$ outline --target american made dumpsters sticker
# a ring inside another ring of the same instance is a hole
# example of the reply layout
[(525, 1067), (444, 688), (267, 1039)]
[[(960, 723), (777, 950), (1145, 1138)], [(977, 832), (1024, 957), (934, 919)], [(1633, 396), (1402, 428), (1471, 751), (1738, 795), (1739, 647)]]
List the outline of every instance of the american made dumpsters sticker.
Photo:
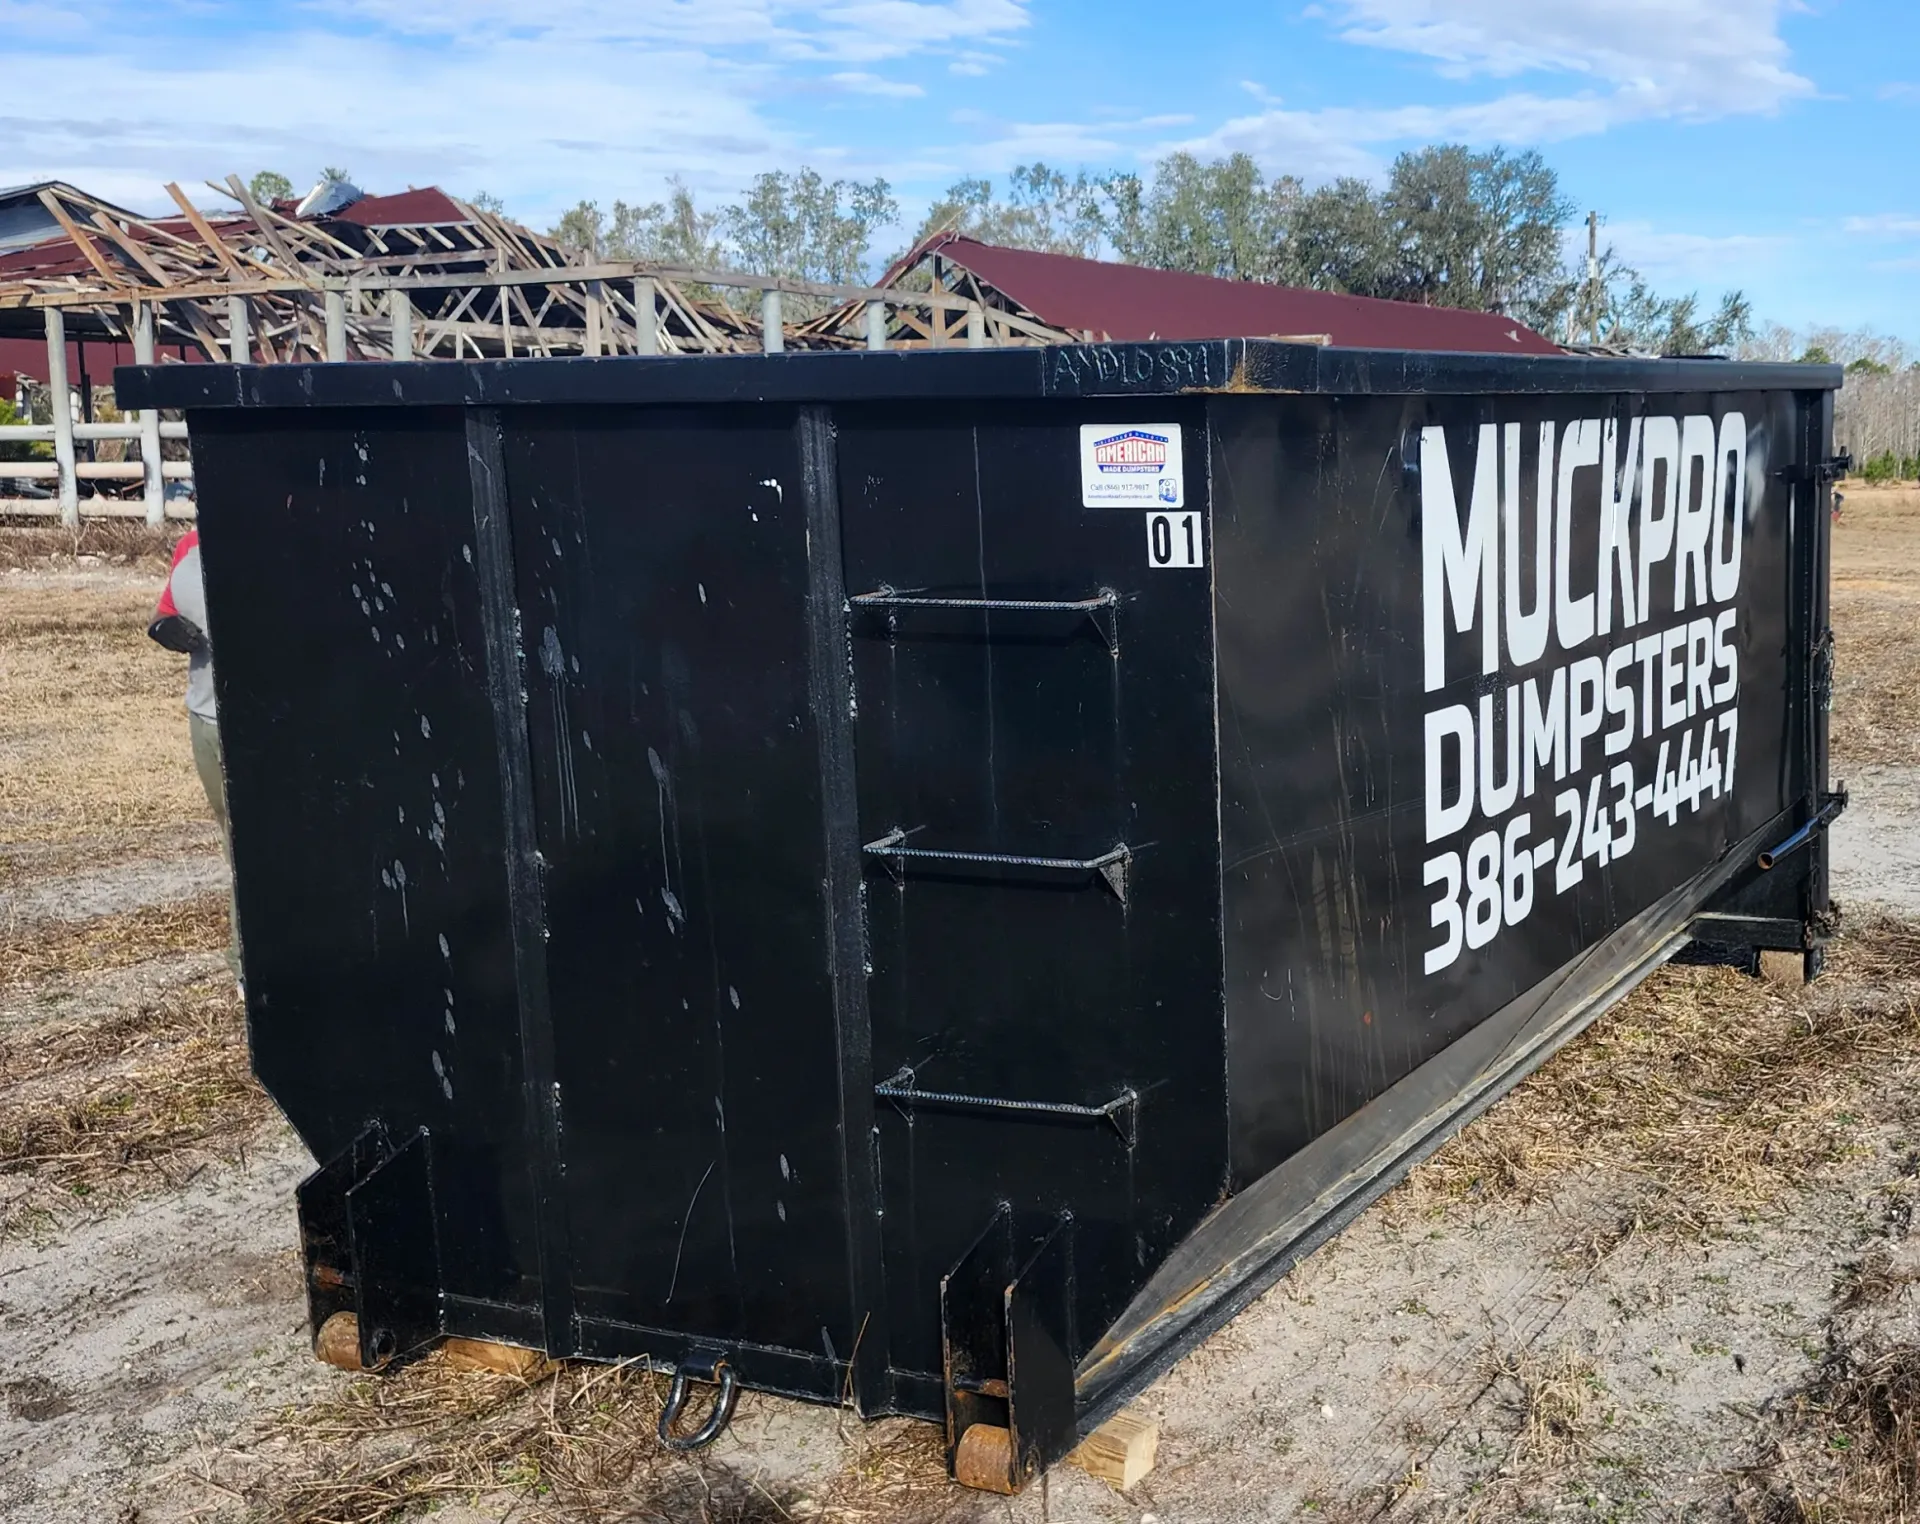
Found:
[(1180, 428), (1176, 425), (1090, 425), (1080, 427), (1080, 460), (1084, 507), (1178, 508), (1184, 506), (1184, 478)]

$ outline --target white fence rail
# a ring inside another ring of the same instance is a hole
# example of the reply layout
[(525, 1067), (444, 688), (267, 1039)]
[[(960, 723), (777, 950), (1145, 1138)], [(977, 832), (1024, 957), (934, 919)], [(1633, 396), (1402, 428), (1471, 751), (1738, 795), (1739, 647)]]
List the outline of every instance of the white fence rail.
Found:
[[(58, 518), (66, 528), (77, 529), (83, 517), (140, 518), (157, 527), (169, 517), (193, 517), (192, 503), (167, 501), (167, 482), (191, 480), (191, 463), (163, 460), (162, 440), (185, 440), (186, 424), (162, 421), (156, 410), (140, 410), (127, 422), (90, 422), (74, 420), (68, 372), (64, 312), (50, 306), (45, 313), (53, 420), (47, 424), (0, 425), (0, 443), (51, 443), (54, 459), (0, 460), (0, 517)], [(155, 350), (152, 308), (143, 303), (134, 307), (133, 344), (137, 363), (154, 364)], [(77, 443), (125, 440), (138, 446), (137, 460), (106, 462), (78, 459)], [(144, 490), (140, 499), (80, 498), (80, 482), (142, 482)], [(56, 484), (51, 498), (5, 495), (15, 483), (46, 481)]]

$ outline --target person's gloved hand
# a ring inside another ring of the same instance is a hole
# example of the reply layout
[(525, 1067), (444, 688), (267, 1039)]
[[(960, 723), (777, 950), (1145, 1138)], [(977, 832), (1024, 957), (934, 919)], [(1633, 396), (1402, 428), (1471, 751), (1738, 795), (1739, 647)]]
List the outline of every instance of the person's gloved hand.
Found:
[(183, 654), (194, 654), (206, 649), (207, 641), (204, 632), (190, 620), (177, 614), (159, 616), (150, 626), (148, 632), (149, 637), (167, 649)]

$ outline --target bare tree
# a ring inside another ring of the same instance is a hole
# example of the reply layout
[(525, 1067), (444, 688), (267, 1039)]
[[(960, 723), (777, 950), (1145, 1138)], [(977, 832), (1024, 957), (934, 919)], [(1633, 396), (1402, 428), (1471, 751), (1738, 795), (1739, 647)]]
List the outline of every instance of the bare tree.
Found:
[(1842, 365), (1847, 375), (1835, 402), (1835, 443), (1852, 454), (1858, 470), (1872, 479), (1920, 479), (1920, 365), (1903, 341), (1868, 329), (1846, 330), (1828, 326), (1797, 330), (1773, 323), (1740, 348), (1741, 358)]

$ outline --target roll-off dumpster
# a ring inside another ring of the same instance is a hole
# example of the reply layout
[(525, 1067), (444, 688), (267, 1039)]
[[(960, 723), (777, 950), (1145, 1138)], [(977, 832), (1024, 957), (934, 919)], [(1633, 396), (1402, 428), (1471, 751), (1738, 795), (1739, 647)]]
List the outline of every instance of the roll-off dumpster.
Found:
[(1394, 353), (1227, 341), (937, 353), (150, 369), (120, 373), (123, 405), (186, 407), (195, 457), (256, 1071), (322, 1165), (299, 1193), (313, 1321), (353, 1310), (369, 1366), (463, 1335), (600, 1360), (634, 1357), (812, 1399), (944, 1419), (970, 1480), (1017, 1487), (1688, 940), (1818, 954), (1827, 926), (1827, 558), (1832, 368)]

